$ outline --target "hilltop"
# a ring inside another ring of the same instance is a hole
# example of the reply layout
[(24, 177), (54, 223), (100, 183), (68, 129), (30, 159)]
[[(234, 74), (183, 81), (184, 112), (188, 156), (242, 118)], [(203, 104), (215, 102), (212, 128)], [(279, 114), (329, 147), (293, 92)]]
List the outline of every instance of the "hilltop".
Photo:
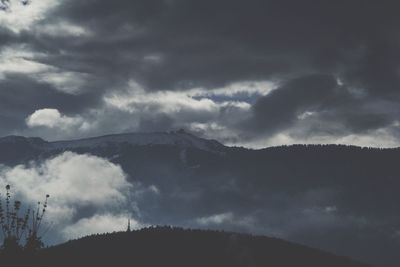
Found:
[(263, 267), (268, 266), (285, 267), (372, 267), (353, 260), (278, 239), (261, 236), (255, 236), (226, 232), (198, 230), (185, 230), (177, 228), (163, 227), (149, 228), (131, 232), (123, 232), (90, 236), (45, 249), (39, 253), (38, 258), (30, 258), (30, 266), (34, 263), (41, 267), (54, 266), (62, 267), (67, 266), (133, 266), (154, 267), (158, 266), (191, 267), (203, 266), (212, 267)]

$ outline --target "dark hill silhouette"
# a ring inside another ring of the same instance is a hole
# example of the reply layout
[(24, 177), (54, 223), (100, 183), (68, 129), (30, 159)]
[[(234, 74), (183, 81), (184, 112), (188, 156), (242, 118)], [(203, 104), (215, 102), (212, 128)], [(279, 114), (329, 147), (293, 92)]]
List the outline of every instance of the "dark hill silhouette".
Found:
[(91, 236), (42, 250), (36, 259), (30, 259), (29, 265), (36, 264), (41, 267), (92, 266), (100, 267), (105, 266), (127, 266), (150, 267), (163, 266), (186, 267), (244, 267), (268, 266), (279, 267), (369, 267), (369, 265), (363, 264), (344, 257), (339, 257), (329, 253), (273, 238), (224, 232), (195, 230), (185, 230), (177, 228), (163, 227), (158, 227), (129, 232), (124, 232)]
[[(80, 154), (86, 153), (108, 159), (122, 167), (130, 182), (140, 183), (144, 189), (154, 185), (161, 194), (144, 194), (136, 203), (141, 212), (141, 220), (150, 225), (174, 225), (196, 228), (209, 228), (269, 235), (282, 233), (285, 239), (386, 267), (399, 267), (400, 217), (399, 207), (400, 199), (400, 171), (399, 166), (400, 148), (385, 149), (338, 145), (300, 145), (273, 147), (258, 150), (223, 146), (215, 141), (203, 139), (181, 131), (180, 132), (114, 135), (73, 141), (49, 142), (37, 138), (9, 137), (0, 139), (0, 163), (11, 167), (21, 163), (31, 167), (30, 161), (41, 162), (68, 150)], [(226, 221), (220, 224), (200, 225), (198, 219), (228, 213), (238, 221), (244, 217), (245, 224)], [(245, 218), (251, 218), (249, 226)]]

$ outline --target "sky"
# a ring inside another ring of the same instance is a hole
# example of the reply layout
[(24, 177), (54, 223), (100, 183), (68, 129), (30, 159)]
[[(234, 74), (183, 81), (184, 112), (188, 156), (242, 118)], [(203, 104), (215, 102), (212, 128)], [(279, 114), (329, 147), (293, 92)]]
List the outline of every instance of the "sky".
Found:
[[(0, 0), (0, 137), (10, 135), (37, 136), (50, 141), (82, 138), (117, 133), (186, 130), (200, 137), (215, 139), (226, 145), (254, 148), (294, 144), (344, 144), (373, 147), (400, 147), (400, 19), (397, 1), (333, 0), (203, 0), (199, 1), (177, 0)], [(52, 194), (48, 216), (64, 240), (94, 232), (114, 231), (126, 226), (127, 217), (140, 211), (135, 205), (140, 198), (161, 199), (167, 194), (155, 186), (131, 182), (133, 178), (112, 160), (88, 154), (78, 154), (68, 151), (48, 159), (17, 166), (0, 166), (0, 189), (10, 182), (18, 196), (28, 203), (34, 203), (47, 193)], [(353, 216), (343, 217), (336, 215), (343, 209), (334, 202), (324, 203), (331, 195), (322, 189), (304, 193), (304, 198), (287, 197), (293, 209), (280, 209), (268, 218), (284, 218), (290, 225), (286, 227), (309, 235), (302, 227), (314, 230), (314, 222), (329, 226), (365, 222)], [(254, 223), (249, 215), (240, 216), (231, 209), (195, 217), (190, 225), (204, 226), (226, 224), (232, 220), (244, 225)], [(132, 216), (132, 228), (141, 228), (149, 223)], [(188, 197), (196, 197), (196, 192), (181, 192)], [(341, 203), (339, 195), (331, 198)], [(396, 228), (394, 235), (397, 239), (400, 233)], [(290, 216), (298, 221), (286, 220)], [(298, 224), (299, 218), (306, 218)]]
[(327, 1), (217, 0), (190, 1), (178, 0), (117, 0), (113, 1), (33, 0), (1, 0), (0, 6), (0, 136), (13, 135), (37, 136), (50, 140), (78, 138), (124, 132), (168, 131), (183, 128), (202, 137), (216, 139), (225, 144), (257, 148), (277, 145), (299, 143), (336, 143), (383, 147), (398, 146), (400, 129), (399, 114), (400, 52), (399, 19), (395, 1)]

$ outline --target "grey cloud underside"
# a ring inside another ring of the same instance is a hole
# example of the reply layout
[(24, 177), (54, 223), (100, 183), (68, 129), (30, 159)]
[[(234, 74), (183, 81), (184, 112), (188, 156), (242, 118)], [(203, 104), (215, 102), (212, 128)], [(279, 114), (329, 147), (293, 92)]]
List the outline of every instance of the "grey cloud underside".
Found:
[[(396, 120), (398, 116), (398, 112), (390, 108), (390, 101), (385, 102), (381, 100), (374, 99), (368, 96), (361, 98), (354, 94), (345, 86), (338, 84), (334, 76), (330, 75), (309, 75), (291, 80), (268, 95), (260, 98), (253, 106), (253, 117), (245, 123), (256, 133), (261, 132), (273, 133), (289, 127), (298, 121), (299, 117), (303, 116), (309, 112), (309, 115), (318, 121), (329, 121), (332, 125), (316, 125), (310, 130), (304, 132), (303, 134), (318, 133), (328, 133), (330, 126), (337, 124), (341, 125), (340, 129), (336, 129), (337, 134), (342, 134), (347, 132), (360, 133), (379, 128), (388, 126)], [(387, 107), (386, 111), (384, 107), (374, 107), (374, 102), (380, 102)], [(308, 127), (313, 127), (306, 120), (302, 122)]]
[[(246, 116), (236, 119), (234, 113), (225, 112), (231, 117), (229, 123), (211, 117), (200, 123), (216, 124), (236, 134), (232, 140), (218, 132), (213, 137), (239, 142), (266, 137), (286, 130), (296, 140), (304, 140), (303, 136), (323, 135), (334, 136), (345, 136), (351, 134), (368, 134), (372, 131), (383, 129), (397, 140), (398, 130), (392, 125), (396, 123), (398, 113), (395, 107), (399, 100), (399, 38), (397, 32), (400, 22), (396, 12), (396, 3), (387, 1), (379, 4), (355, 0), (343, 2), (321, 1), (231, 1), (223, 0), (198, 2), (177, 0), (119, 1), (62, 1), (31, 29), (26, 29), (16, 33), (4, 28), (0, 31), (2, 47), (24, 44), (34, 51), (45, 54), (35, 61), (66, 71), (88, 75), (76, 95), (53, 90), (54, 85), (18, 78), (24, 90), (16, 83), (14, 75), (7, 74), (1, 85), (4, 91), (18, 91), (20, 99), (1, 96), (4, 103), (18, 110), (11, 115), (2, 115), (2, 123), (7, 126), (16, 116), (20, 127), (7, 127), (4, 132), (24, 129), (23, 120), (39, 108), (57, 108), (62, 114), (81, 115), (93, 108), (104, 109), (104, 96), (110, 93), (125, 91), (129, 80), (135, 80), (147, 91), (186, 90), (197, 87), (209, 90), (242, 81), (272, 81), (278, 84), (276, 91), (255, 101), (248, 102), (252, 107)], [(135, 126), (117, 127), (122, 130), (164, 130), (187, 125), (188, 121), (184, 121), (164, 112), (156, 112), (152, 114), (139, 114), (139, 122)], [(73, 37), (63, 34), (43, 34), (38, 31), (62, 21), (83, 27), (89, 33)], [(99, 123), (99, 127), (88, 135), (107, 132), (106, 123)], [(301, 112), (313, 112), (313, 116), (300, 120)], [(33, 132), (50, 137), (51, 133), (43, 130)], [(20, 101), (26, 102), (18, 109)], [(120, 123), (131, 124), (129, 120)]]
[[(130, 73), (135, 74), (152, 89), (160, 89), (196, 84), (212, 86), (219, 86), (224, 83), (244, 79), (264, 79), (276, 75), (301, 74), (305, 72), (340, 72), (351, 81), (358, 82), (379, 91), (389, 91), (397, 86), (391, 82), (397, 80), (396, 68), (398, 53), (395, 30), (399, 21), (393, 5), (387, 3), (380, 5), (367, 3), (360, 1), (350, 1), (341, 3), (306, 1), (251, 1), (245, 4), (240, 1), (204, 1), (200, 2), (174, 1), (150, 1), (145, 3), (137, 1), (116, 1), (105, 3), (100, 1), (66, 5), (59, 14), (87, 26), (100, 35), (78, 47), (79, 51), (91, 52), (96, 56), (104, 52), (102, 59), (113, 56), (119, 56), (129, 60), (116, 61), (121, 71), (116, 73)], [(138, 68), (131, 69), (137, 55), (138, 60), (145, 53), (155, 53), (165, 56), (165, 63), (160, 66), (159, 72)], [(113, 38), (119, 41), (113, 43)], [(170, 68), (163, 68), (166, 64)]]

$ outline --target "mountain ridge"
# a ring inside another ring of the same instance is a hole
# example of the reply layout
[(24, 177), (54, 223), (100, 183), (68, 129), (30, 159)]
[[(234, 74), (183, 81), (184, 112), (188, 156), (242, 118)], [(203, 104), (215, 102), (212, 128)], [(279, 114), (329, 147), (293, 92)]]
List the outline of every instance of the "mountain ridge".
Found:
[[(303, 147), (301, 148), (316, 148), (321, 147), (325, 148), (332, 147), (337, 147), (374, 150), (399, 150), (400, 147), (384, 147), (384, 148), (331, 143), (323, 144), (302, 144), (302, 143), (286, 145), (268, 146), (260, 148), (249, 148), (244, 146), (226, 145), (214, 139), (210, 139), (199, 137), (187, 131), (181, 129), (176, 131), (156, 132), (133, 132), (109, 134), (89, 137), (74, 139), (66, 139), (51, 141), (46, 140), (40, 137), (33, 136), (31, 137), (19, 135), (11, 135), (0, 137), (0, 143), (15, 142), (25, 142), (36, 145), (47, 145), (53, 149), (62, 148), (73, 148), (81, 146), (90, 146), (87, 144), (97, 145), (101, 145), (102, 142), (107, 144), (116, 143), (128, 143), (132, 145), (177, 145), (181, 147), (190, 147), (190, 140), (194, 146), (192, 146), (204, 150), (221, 149), (225, 148), (232, 149), (242, 149), (254, 151), (274, 150), (275, 149)], [(182, 142), (178, 142), (180, 137)]]
[(159, 132), (138, 132), (115, 134), (110, 134), (86, 138), (66, 140), (52, 141), (48, 141), (38, 137), (29, 137), (14, 135), (6, 136), (0, 138), (0, 143), (14, 142), (26, 142), (35, 145), (44, 146), (48, 149), (60, 149), (80, 147), (86, 147), (101, 146), (109, 144), (116, 144), (127, 143), (133, 145), (175, 145), (181, 147), (192, 147), (204, 150), (208, 150), (210, 151), (224, 149), (224, 145), (215, 140), (201, 138), (194, 135), (183, 130), (177, 130), (179, 131)]
[(52, 266), (52, 260), (63, 259), (61, 266), (107, 266), (118, 258), (118, 262), (130, 262), (139, 266), (205, 266), (254, 267), (262, 266), (291, 267), (295, 266), (302, 267), (373, 267), (346, 257), (338, 256), (331, 253), (275, 238), (220, 231), (186, 229), (173, 227), (151, 227), (129, 232), (121, 232), (88, 236), (46, 249), (41, 252), (41, 266)]

